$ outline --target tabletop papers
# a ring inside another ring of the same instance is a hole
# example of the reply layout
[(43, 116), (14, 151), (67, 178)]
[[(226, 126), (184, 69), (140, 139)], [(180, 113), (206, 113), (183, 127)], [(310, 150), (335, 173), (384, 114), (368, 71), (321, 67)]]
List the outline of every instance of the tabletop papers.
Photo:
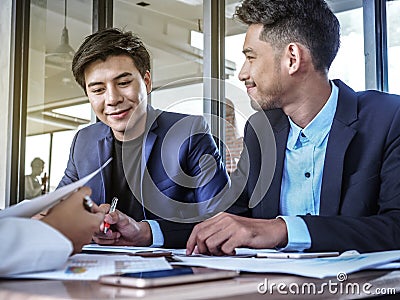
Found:
[(209, 257), (187, 256), (179, 256), (180, 261), (172, 263), (175, 265), (196, 266), (230, 270), (236, 270), (259, 273), (283, 273), (318, 278), (324, 278), (334, 276), (338, 276), (338, 274), (350, 274), (361, 270), (377, 268), (400, 259), (400, 250), (387, 251), (359, 254), (353, 251), (349, 253), (345, 253), (337, 257), (315, 258), (294, 259), (278, 258), (257, 258), (253, 257), (249, 258), (243, 257), (234, 258), (228, 257)]
[(10, 276), (7, 278), (20, 278), (43, 279), (66, 280), (97, 280), (102, 275), (131, 272), (139, 272), (172, 269), (171, 265), (162, 257), (150, 258), (144, 258), (137, 256), (94, 254), (75, 254), (69, 258), (64, 267), (58, 270), (42, 272), (28, 273)]

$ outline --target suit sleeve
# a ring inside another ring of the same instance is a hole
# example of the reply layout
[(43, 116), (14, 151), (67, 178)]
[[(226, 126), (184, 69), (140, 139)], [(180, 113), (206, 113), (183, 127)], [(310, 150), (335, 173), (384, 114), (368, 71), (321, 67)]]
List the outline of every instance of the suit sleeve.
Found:
[(158, 219), (157, 221), (163, 234), (164, 238), (164, 243), (163, 247), (166, 248), (178, 249), (179, 248), (186, 248), (186, 243), (194, 227), (198, 223), (180, 223), (169, 221), (162, 219)]
[[(226, 212), (247, 217), (251, 217), (251, 211), (249, 208), (249, 197), (252, 193), (253, 189), (249, 183), (249, 174), (251, 169), (252, 174), (259, 174), (259, 165), (254, 163), (254, 155), (259, 155), (260, 151), (255, 132), (249, 122), (247, 120), (244, 130), (243, 148), (238, 163), (237, 168), (231, 175), (231, 186), (224, 196), (224, 201), (233, 203)], [(251, 154), (252, 156), (252, 160), (248, 159)]]
[[(193, 192), (195, 193), (195, 202), (198, 203), (214, 199), (213, 203), (217, 203), (219, 198), (229, 186), (230, 181), (228, 176), (220, 154), (212, 137), (204, 118), (196, 116), (191, 124), (191, 132), (196, 134), (189, 134), (185, 163), (185, 170), (190, 177), (197, 177), (196, 187)], [(182, 248), (186, 247), (186, 242), (193, 228), (198, 223), (180, 223), (163, 220), (157, 220), (164, 235), (164, 247), (171, 248)], [(205, 212), (198, 212), (206, 218), (209, 217), (209, 209)]]
[(0, 261), (0, 275), (8, 275), (29, 272), (43, 271), (57, 269), (63, 267), (73, 250), (72, 244), (64, 235), (45, 223), (38, 220), (21, 218), (5, 218), (0, 220), (0, 251), (4, 256)]
[(196, 202), (200, 202), (207, 201), (215, 197), (220, 197), (225, 188), (229, 187), (230, 183), (222, 158), (212, 137), (206, 121), (201, 117), (196, 117), (193, 126), (192, 132), (202, 132), (202, 134), (196, 134), (192, 136), (189, 141), (187, 161), (187, 169), (190, 176), (198, 176), (198, 181), (196, 184), (195, 194)]

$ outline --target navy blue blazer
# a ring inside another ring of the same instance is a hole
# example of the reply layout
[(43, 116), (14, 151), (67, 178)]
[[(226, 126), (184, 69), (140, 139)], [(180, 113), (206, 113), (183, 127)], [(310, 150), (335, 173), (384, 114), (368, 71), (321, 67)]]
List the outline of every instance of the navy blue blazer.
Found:
[[(181, 248), (186, 246), (186, 242), (194, 224), (189, 222), (180, 223), (181, 219), (189, 218), (193, 216), (186, 211), (186, 207), (180, 207), (178, 203), (197, 203), (205, 201), (223, 193), (229, 184), (229, 179), (217, 148), (203, 117), (160, 111), (148, 106), (147, 117), (142, 149), (142, 157), (132, 159), (141, 159), (141, 178), (140, 195), (134, 195), (151, 212), (146, 214), (147, 219), (154, 219), (158, 221), (164, 236), (164, 247), (173, 248)], [(111, 128), (100, 121), (78, 131), (72, 142), (68, 164), (59, 187), (78, 180), (91, 173), (113, 156), (114, 140)], [(108, 203), (113, 196), (109, 194), (111, 190), (112, 163), (106, 167), (86, 184), (92, 189), (92, 198), (97, 204)], [(129, 152), (122, 158), (130, 161)], [(174, 206), (168, 201), (176, 201)]]
[[(353, 249), (363, 252), (400, 249), (400, 152), (400, 96), (374, 91), (355, 92), (338, 79), (335, 83), (339, 88), (338, 103), (328, 141), (326, 152), (320, 198), (320, 211), (318, 216), (302, 216), (310, 232), (312, 244), (309, 251), (342, 251)], [(231, 175), (232, 187), (231, 191), (245, 179), (244, 169), (251, 167), (247, 183), (237, 202), (230, 208), (230, 212), (258, 218), (274, 218), (279, 215), (280, 192), (286, 144), (290, 127), (287, 116), (279, 109), (254, 113), (246, 125), (244, 141), (248, 148), (242, 153), (237, 172)], [(269, 185), (268, 176), (259, 176), (265, 171), (260, 168), (262, 161), (276, 154), (275, 172), (271, 177), (272, 183), (259, 204), (252, 208), (248, 207), (250, 196), (261, 195), (260, 187)], [(256, 139), (256, 131), (260, 136), (265, 128), (256, 128), (267, 115), (276, 143), (276, 149), (271, 150), (271, 145)], [(268, 154), (261, 158), (261, 148)], [(256, 126), (249, 126), (250, 122)]]

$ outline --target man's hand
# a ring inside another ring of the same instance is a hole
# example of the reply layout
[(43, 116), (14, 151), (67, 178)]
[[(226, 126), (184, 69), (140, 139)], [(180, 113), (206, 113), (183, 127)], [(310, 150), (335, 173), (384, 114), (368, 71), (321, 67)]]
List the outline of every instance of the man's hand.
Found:
[[(138, 222), (116, 209), (115, 211), (105, 215), (104, 221), (111, 225), (106, 234), (104, 232), (104, 224), (100, 224), (100, 230), (94, 234), (93, 239), (95, 242), (101, 245), (110, 245), (133, 246), (150, 246), (152, 243), (152, 234), (150, 226), (147, 222)], [(110, 204), (100, 204), (100, 209), (108, 212), (110, 208)]]
[(287, 230), (285, 222), (281, 218), (273, 219), (254, 219), (242, 217), (226, 213), (220, 213), (215, 216), (195, 226), (188, 240), (186, 254), (189, 255), (194, 251), (197, 253), (212, 255), (234, 255), (236, 247), (265, 248), (284, 247), (287, 243)]
[(104, 218), (104, 213), (94, 202), (91, 210), (93, 211), (89, 212), (84, 208), (83, 203), (84, 196), (92, 194), (89, 187), (83, 187), (66, 199), (62, 201), (57, 205), (50, 209), (47, 215), (42, 218), (41, 220), (59, 231), (73, 243), (74, 253), (80, 252), (83, 246), (91, 242), (92, 235), (97, 231)]

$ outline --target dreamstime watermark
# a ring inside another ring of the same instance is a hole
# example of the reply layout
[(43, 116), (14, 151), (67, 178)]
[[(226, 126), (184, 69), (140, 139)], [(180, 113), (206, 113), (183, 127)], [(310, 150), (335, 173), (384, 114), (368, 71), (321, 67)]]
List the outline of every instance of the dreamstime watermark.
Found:
[(397, 292), (395, 288), (374, 288), (372, 284), (368, 282), (363, 283), (351, 282), (347, 282), (347, 274), (343, 272), (339, 272), (337, 275), (335, 280), (330, 279), (326, 282), (319, 283), (309, 282), (296, 283), (272, 282), (265, 278), (264, 281), (258, 284), (257, 289), (258, 293), (263, 294), (273, 294), (275, 293), (285, 295), (320, 295), (324, 294), (341, 295), (393, 295)]

